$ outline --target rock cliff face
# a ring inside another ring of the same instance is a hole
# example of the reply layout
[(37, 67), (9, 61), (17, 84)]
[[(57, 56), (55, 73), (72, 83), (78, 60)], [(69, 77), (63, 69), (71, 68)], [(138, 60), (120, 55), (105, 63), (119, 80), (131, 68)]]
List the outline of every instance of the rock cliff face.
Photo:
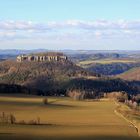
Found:
[(27, 61), (34, 62), (32, 61), (38, 62), (53, 61), (66, 61), (67, 59), (67, 55), (66, 57), (63, 53), (55, 52), (50, 52), (46, 53), (40, 53), (25, 55), (21, 55), (17, 57), (17, 62), (23, 62)]

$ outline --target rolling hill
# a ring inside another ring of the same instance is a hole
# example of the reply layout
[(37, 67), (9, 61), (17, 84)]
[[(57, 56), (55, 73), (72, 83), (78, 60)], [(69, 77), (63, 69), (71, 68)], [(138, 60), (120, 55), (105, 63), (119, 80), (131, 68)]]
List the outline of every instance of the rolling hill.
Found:
[(140, 66), (140, 62), (138, 57), (137, 56), (139, 55), (133, 56), (129, 56), (128, 54), (110, 53), (98, 53), (96, 54), (91, 54), (77, 55), (71, 56), (72, 61), (76, 63), (77, 65), (86, 69), (92, 72), (97, 73), (104, 75), (110, 76), (111, 75), (117, 75), (129, 70), (130, 69), (135, 67), (139, 67)]
[(118, 63), (104, 64), (98, 64), (100, 63), (89, 65), (88, 65), (86, 69), (92, 72), (99, 73), (103, 75), (111, 76), (113, 75), (117, 75), (125, 72), (133, 68), (140, 66), (140, 63), (139, 62), (135, 63), (126, 63), (128, 62), (124, 63), (120, 63), (120, 62)]
[(56, 62), (48, 62), (23, 62), (19, 63), (13, 60), (9, 60), (1, 62), (0, 63), (0, 83), (9, 84), (16, 84), (29, 87), (29, 88), (40, 89), (43, 91), (51, 92), (52, 93), (58, 93), (61, 88), (65, 82), (66, 82), (70, 79), (81, 77), (87, 77), (89, 76), (93, 78), (96, 78), (97, 75), (93, 73), (87, 71), (82, 68), (77, 66), (70, 61)]
[(140, 67), (135, 67), (137, 68), (133, 68), (129, 70), (128, 71), (123, 73), (119, 75), (116, 76), (118, 77), (125, 80), (131, 80), (132, 82), (132, 80), (136, 81), (140, 81)]
[[(84, 91), (86, 94), (88, 98), (94, 98), (101, 95), (101, 94), (105, 92), (122, 91), (129, 92), (127, 93), (133, 94), (138, 93), (140, 89), (138, 87), (139, 83), (128, 82), (123, 80), (113, 78), (109, 78), (101, 76), (98, 74), (93, 73), (86, 70), (76, 65), (70, 61), (69, 60), (65, 61), (57, 61), (35, 62), (22, 62), (20, 63), (13, 60), (6, 60), (8, 61), (4, 61), (0, 62), (0, 84), (4, 84), (13, 85), (15, 86), (13, 88), (16, 92), (15, 85), (19, 85), (24, 87), (21, 91), (26, 90), (27, 93), (42, 95), (56, 95), (58, 96), (62, 95), (66, 95), (68, 91), (73, 90), (77, 90)], [(0, 92), (4, 90), (0, 88)]]

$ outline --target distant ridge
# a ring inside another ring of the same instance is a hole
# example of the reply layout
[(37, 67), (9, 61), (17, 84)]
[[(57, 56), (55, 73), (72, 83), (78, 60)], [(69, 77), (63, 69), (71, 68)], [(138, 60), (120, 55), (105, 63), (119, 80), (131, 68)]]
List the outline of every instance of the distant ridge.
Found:
[(140, 50), (77, 50), (63, 49), (59, 50), (61, 49), (56, 50), (46, 49), (28, 49), (30, 50), (25, 49), (21, 50), (23, 49), (0, 49), (0, 55), (3, 54), (9, 54), (14, 55), (25, 54), (32, 53), (47, 52), (51, 51), (55, 52), (57, 51), (62, 52), (68, 54), (74, 53), (75, 55), (75, 53), (79, 54), (77, 53), (82, 54), (86, 54), (101, 53), (124, 53), (135, 54), (140, 53)]

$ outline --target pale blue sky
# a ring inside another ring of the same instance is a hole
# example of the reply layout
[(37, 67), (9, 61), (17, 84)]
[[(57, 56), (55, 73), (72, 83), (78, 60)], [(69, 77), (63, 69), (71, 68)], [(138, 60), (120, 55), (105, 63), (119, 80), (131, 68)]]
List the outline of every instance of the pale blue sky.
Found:
[(17, 20), (25, 20), (42, 21), (55, 20), (53, 21), (60, 20), (79, 19), (84, 20), (105, 19), (111, 20), (118, 19), (129, 19), (127, 20), (139, 19), (140, 11), (140, 0), (0, 0), (0, 18), (3, 19), (10, 20), (8, 19)]
[(0, 0), (0, 42), (1, 40), (0, 48), (13, 48), (30, 49), (34, 48), (69, 49), (133, 49), (140, 49), (140, 0)]

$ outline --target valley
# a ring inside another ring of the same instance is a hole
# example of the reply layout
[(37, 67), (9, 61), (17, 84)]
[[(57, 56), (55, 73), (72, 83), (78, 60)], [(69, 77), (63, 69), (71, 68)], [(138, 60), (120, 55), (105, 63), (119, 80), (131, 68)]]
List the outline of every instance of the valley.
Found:
[[(140, 118), (140, 98), (139, 93), (140, 89), (139, 68), (140, 64), (138, 55), (127, 54), (101, 53), (85, 54), (85, 55), (78, 53), (73, 54), (67, 52), (67, 55), (56, 53), (43, 53), (31, 54), (18, 56), (17, 62), (15, 58), (9, 58), (0, 62), (0, 139), (5, 140), (29, 140), (72, 140), (117, 140), (139, 140), (139, 132)], [(61, 54), (59, 57), (55, 54)]]
[(140, 0), (0, 0), (0, 140), (140, 140)]

